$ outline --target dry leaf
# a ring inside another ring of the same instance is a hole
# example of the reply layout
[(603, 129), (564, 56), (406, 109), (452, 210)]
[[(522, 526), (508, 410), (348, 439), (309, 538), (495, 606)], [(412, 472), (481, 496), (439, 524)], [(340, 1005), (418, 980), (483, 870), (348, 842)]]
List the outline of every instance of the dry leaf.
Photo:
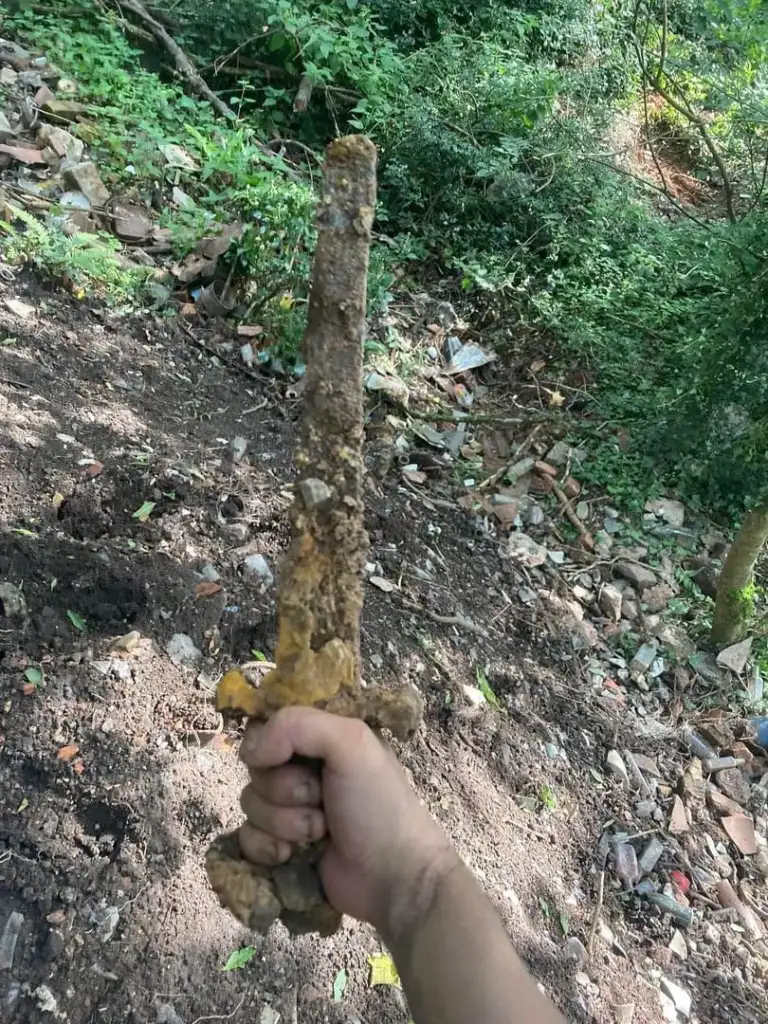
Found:
[(199, 599), (212, 596), (222, 590), (222, 586), (220, 583), (212, 581), (205, 581), (195, 585), (195, 597)]
[(237, 332), (238, 336), (248, 338), (253, 338), (257, 337), (263, 333), (263, 327), (259, 325), (244, 325), (242, 324), (237, 327)]
[(418, 470), (409, 470), (405, 469), (402, 473), (403, 478), (408, 482), (417, 485), (424, 485), (427, 481), (427, 475), (425, 472)]
[(753, 820), (742, 813), (721, 819), (721, 824), (733, 843), (742, 854), (750, 856), (757, 853), (757, 847)]
[(90, 477), (96, 477), (102, 472), (104, 468), (103, 463), (96, 461), (90, 463), (86, 469), (86, 474)]
[(564, 404), (565, 398), (558, 390), (550, 392), (549, 397), (549, 403), (550, 407), (560, 407)]
[(65, 499), (64, 495), (62, 493), (57, 491), (53, 496), (52, 500), (52, 504), (55, 509), (59, 509), (63, 503)]
[(540, 359), (536, 359), (530, 366), (530, 371), (535, 374), (540, 372), (546, 365), (546, 360)]
[(75, 773), (80, 774), (84, 772), (86, 767), (82, 759), (78, 759), (73, 762), (72, 766)]
[(71, 761), (79, 751), (79, 746), (76, 744), (70, 744), (62, 747), (57, 751), (57, 759), (64, 761)]
[(387, 953), (377, 953), (369, 956), (368, 961), (371, 968), (370, 980), (369, 983), (371, 987), (382, 985), (393, 985), (401, 988), (401, 982), (399, 974), (392, 958)]
[(32, 683), (27, 683), (22, 686), (22, 693), (26, 696), (31, 696), (36, 694), (38, 688), (36, 684)]

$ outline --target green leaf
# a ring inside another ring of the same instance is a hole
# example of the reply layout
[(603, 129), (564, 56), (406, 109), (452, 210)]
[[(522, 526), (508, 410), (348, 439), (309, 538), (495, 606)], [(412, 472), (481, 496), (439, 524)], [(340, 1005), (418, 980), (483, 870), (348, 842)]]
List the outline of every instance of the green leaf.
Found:
[(146, 501), (133, 513), (132, 518), (136, 519), (141, 522), (145, 522), (149, 517), (156, 506), (156, 502)]
[(600, 772), (593, 767), (589, 768), (590, 773), (595, 781), (600, 784), (604, 783), (604, 779)]
[(477, 665), (476, 670), (476, 678), (478, 687), (488, 703), (490, 705), (498, 710), (504, 710), (490, 685), (485, 671), (483, 667)]
[(252, 946), (244, 946), (230, 953), (225, 963), (221, 969), (223, 972), (227, 972), (240, 969), (247, 965), (256, 954), (256, 949)]
[(267, 660), (266, 656), (261, 650), (255, 649), (251, 649), (251, 653), (254, 659), (259, 662), (266, 662)]
[(42, 682), (43, 675), (39, 668), (32, 666), (27, 668), (24, 675), (27, 681), (37, 686)]
[(569, 936), (571, 917), (566, 911), (559, 911), (559, 921), (562, 932), (565, 937)]
[(340, 1002), (342, 999), (348, 983), (348, 973), (346, 968), (342, 968), (336, 975), (333, 984), (333, 1002)]
[(546, 782), (542, 787), (539, 794), (540, 799), (545, 808), (550, 811), (555, 809), (557, 805), (556, 797), (552, 789)]
[(82, 632), (86, 631), (87, 628), (85, 619), (76, 612), (68, 608), (67, 615), (73, 626), (78, 630)]
[(34, 532), (24, 528), (14, 528), (10, 531), (21, 536), (33, 538), (37, 538), (39, 535)]

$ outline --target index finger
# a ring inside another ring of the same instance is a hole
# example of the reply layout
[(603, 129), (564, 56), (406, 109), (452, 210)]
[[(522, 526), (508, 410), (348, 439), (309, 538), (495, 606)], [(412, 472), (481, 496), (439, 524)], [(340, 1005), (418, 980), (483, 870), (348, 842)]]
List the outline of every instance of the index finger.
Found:
[(353, 768), (360, 756), (360, 747), (370, 742), (377, 746), (374, 735), (364, 723), (356, 719), (349, 719), (313, 708), (291, 707), (280, 710), (266, 723), (249, 723), (240, 748), (240, 757), (251, 769), (270, 769), (286, 763), (295, 755), (323, 760), (333, 770), (344, 771)]

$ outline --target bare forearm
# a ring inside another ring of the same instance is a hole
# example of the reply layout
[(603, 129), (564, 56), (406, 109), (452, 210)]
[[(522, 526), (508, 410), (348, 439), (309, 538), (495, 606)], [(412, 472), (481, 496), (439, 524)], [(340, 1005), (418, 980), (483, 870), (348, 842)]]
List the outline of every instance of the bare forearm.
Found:
[(515, 953), (499, 917), (466, 866), (457, 859), (452, 868), (428, 889), (412, 920), (393, 925), (392, 935), (383, 935), (391, 949), (404, 985), (415, 1024), (468, 1024), (481, 1021), (485, 1024), (562, 1024), (562, 1019), (548, 999), (543, 996)]

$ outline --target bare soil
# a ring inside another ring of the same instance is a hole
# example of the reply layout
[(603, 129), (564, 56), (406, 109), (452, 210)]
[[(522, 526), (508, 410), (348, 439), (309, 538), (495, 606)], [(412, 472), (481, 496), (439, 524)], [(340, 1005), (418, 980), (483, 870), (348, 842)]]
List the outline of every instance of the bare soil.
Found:
[[(202, 854), (213, 836), (238, 824), (243, 772), (237, 761), (237, 735), (222, 731), (212, 705), (212, 689), (222, 670), (274, 649), (274, 586), (259, 588), (241, 576), (244, 553), (261, 552), (276, 570), (286, 542), (294, 424), (300, 401), (287, 381), (247, 376), (205, 353), (178, 324), (159, 318), (126, 319), (21, 278), (0, 286), (0, 580), (24, 588), (27, 616), (0, 615), (0, 931), (13, 910), (24, 916), (12, 969), (0, 973), (0, 1020), (24, 1024), (58, 1018), (76, 1024), (274, 1020), (270, 1006), (284, 1021), (407, 1024), (405, 996), (394, 986), (370, 988), (367, 957), (382, 948), (373, 929), (350, 921), (333, 940), (292, 939), (280, 928), (254, 939), (221, 909), (206, 882)], [(497, 543), (451, 500), (450, 478), (438, 488), (447, 506), (430, 507), (391, 474), (367, 477), (371, 558), (401, 589), (388, 595), (367, 584), (363, 639), (366, 676), (386, 682), (412, 681), (425, 695), (429, 712), (417, 740), (399, 752), (421, 797), (446, 829), (496, 904), (523, 959), (571, 1021), (627, 1022), (631, 1004), (637, 1024), (661, 1022), (656, 967), (691, 991), (699, 1020), (765, 1021), (764, 990), (731, 968), (733, 947), (696, 934), (698, 952), (685, 963), (669, 960), (670, 921), (625, 895), (608, 874), (601, 916), (617, 942), (597, 932), (586, 964), (566, 959), (564, 930), (589, 946), (599, 886), (596, 852), (606, 822), (627, 819), (626, 796), (617, 781), (596, 782), (591, 773), (625, 734), (621, 703), (589, 690), (573, 653), (531, 609), (509, 600)], [(467, 705), (460, 686), (474, 683), (477, 664), (486, 664), (504, 711)], [(193, 671), (174, 666), (164, 648), (173, 633), (188, 633), (203, 654)], [(221, 972), (229, 952), (250, 941), (258, 953), (241, 971)], [(675, 763), (676, 750), (634, 733), (631, 746)], [(196, 593), (205, 564), (217, 568), (222, 589), (206, 597)], [(485, 634), (433, 620), (429, 614), (470, 616)], [(133, 652), (112, 653), (113, 640), (133, 629), (142, 635)], [(344, 967), (350, 976), (342, 1001), (332, 1000), (333, 978)], [(2, 305), (7, 297), (20, 298), (35, 310), (22, 319)], [(233, 461), (229, 444), (237, 434), (249, 441), (245, 459)], [(193, 336), (215, 347), (218, 330), (194, 328)], [(35, 690), (24, 677), (29, 667), (40, 667), (44, 680)], [(145, 522), (133, 515), (147, 500), (156, 504)]]

